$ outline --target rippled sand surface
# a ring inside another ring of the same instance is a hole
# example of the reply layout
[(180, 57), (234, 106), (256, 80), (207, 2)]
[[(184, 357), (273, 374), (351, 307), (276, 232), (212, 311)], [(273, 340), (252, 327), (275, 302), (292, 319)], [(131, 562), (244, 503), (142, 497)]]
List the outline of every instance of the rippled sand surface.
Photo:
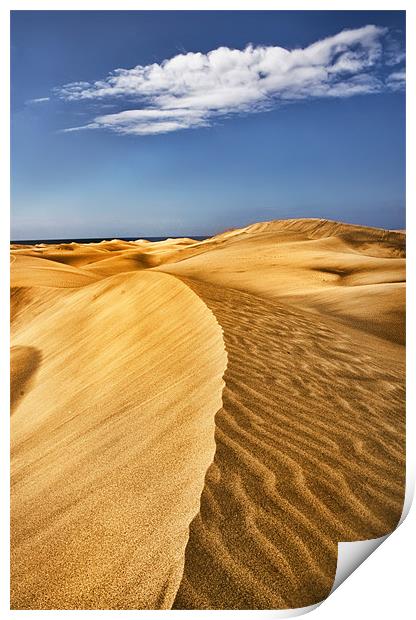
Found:
[(319, 220), (288, 220), (256, 224), (199, 242), (184, 238), (152, 243), (143, 240), (11, 247), (12, 320), (11, 383), (12, 477), (12, 608), (19, 609), (264, 609), (302, 607), (327, 597), (336, 571), (338, 541), (371, 539), (392, 531), (400, 517), (404, 493), (404, 352), (405, 234)]

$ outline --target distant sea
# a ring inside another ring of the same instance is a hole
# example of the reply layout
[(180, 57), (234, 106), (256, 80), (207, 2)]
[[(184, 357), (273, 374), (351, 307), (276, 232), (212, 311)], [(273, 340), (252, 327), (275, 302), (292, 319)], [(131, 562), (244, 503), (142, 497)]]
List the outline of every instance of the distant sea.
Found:
[(138, 236), (134, 237), (116, 237), (94, 238), (48, 239), (37, 239), (15, 240), (11, 240), (10, 244), (15, 244), (34, 245), (42, 243), (45, 244), (56, 244), (76, 242), (77, 243), (98, 243), (104, 241), (109, 241), (116, 239), (126, 241), (135, 241), (139, 239), (143, 239), (152, 242), (163, 241), (167, 239), (180, 239), (185, 237), (200, 241), (207, 239), (209, 237), (192, 235), (193, 236), (181, 235), (183, 236), (163, 237), (142, 237)]

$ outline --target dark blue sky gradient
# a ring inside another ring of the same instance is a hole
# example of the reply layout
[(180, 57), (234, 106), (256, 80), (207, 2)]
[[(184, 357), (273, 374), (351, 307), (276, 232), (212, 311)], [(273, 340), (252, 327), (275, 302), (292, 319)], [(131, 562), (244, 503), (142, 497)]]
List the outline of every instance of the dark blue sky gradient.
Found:
[(288, 48), (301, 47), (345, 29), (374, 23), (404, 33), (404, 12), (144, 12), (14, 11), (12, 17), (12, 239), (111, 236), (206, 235), (259, 220), (293, 217), (322, 217), (391, 228), (404, 228), (405, 180), (405, 93), (387, 93), (330, 100), (312, 100), (281, 106), (271, 111), (219, 119), (211, 127), (197, 128), (160, 135), (126, 136), (101, 131), (59, 132), (64, 128), (89, 122), (91, 115), (105, 113), (100, 103), (89, 104), (88, 111), (78, 103), (66, 103), (55, 99), (43, 104), (27, 104), (30, 99), (50, 96), (52, 88), (77, 80), (91, 81), (105, 77), (113, 68), (158, 62), (184, 51), (208, 51), (223, 45), (243, 49), (248, 43), (283, 46)]

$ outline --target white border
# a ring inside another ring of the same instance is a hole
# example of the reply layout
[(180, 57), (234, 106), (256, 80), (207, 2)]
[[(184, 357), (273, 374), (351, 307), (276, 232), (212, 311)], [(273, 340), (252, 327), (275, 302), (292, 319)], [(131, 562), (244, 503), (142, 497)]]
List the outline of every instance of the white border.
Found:
[[(412, 319), (414, 315), (415, 266), (415, 186), (414, 182), (416, 167), (415, 145), (416, 133), (415, 113), (416, 107), (416, 38), (413, 31), (416, 20), (416, 3), (409, 0), (390, 1), (386, 0), (322, 0), (318, 1), (236, 0), (164, 0), (118, 0), (59, 0), (3, 0), (0, 6), (1, 25), (0, 36), (0, 58), (3, 65), (3, 96), (1, 100), (0, 126), (2, 141), (2, 159), (0, 189), (2, 197), (0, 212), (1, 323), (0, 328), (1, 344), (0, 371), (3, 382), (3, 394), (8, 394), (9, 286), (9, 231), (10, 161), (8, 157), (10, 100), (10, 49), (9, 10), (16, 10), (218, 10), (407, 10), (407, 183), (407, 220), (408, 242), (408, 285), (407, 305), (407, 374), (412, 379), (408, 382), (407, 409), (407, 483), (406, 510), (409, 510), (414, 489), (416, 462), (414, 446), (412, 451), (411, 441), (416, 435), (416, 422), (410, 411), (415, 409), (415, 381), (414, 342), (415, 332)], [(414, 612), (411, 573), (414, 566), (413, 558), (406, 554), (410, 544), (416, 542), (416, 507), (412, 505), (411, 518), (395, 531), (374, 555), (313, 613), (315, 619), (333, 618), (350, 620), (351, 614), (364, 618), (369, 615), (373, 618), (410, 618)], [(151, 615), (156, 619), (172, 614), (176, 617), (206, 616), (215, 614), (217, 618), (228, 617), (238, 613), (239, 618), (251, 618), (258, 614), (281, 618), (281, 611), (126, 611), (9, 611), (9, 570), (9, 433), (7, 419), (8, 402), (3, 396), (3, 431), (1, 435), (1, 468), (2, 492), (1, 517), (2, 551), (1, 555), (0, 610), (2, 618), (40, 618), (45, 616), (74, 618), (119, 617)]]

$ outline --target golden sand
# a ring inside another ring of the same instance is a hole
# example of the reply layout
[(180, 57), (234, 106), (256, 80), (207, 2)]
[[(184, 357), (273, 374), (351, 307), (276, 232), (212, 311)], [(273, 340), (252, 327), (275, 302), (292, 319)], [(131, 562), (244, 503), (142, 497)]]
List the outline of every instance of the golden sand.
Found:
[[(78, 289), (33, 286), (23, 312), (17, 313), (13, 333), (13, 360), (20, 372), (13, 383), (20, 396), (12, 416), (12, 602), (13, 608), (170, 608), (181, 580), (189, 524), (198, 511), (205, 473), (214, 456), (214, 415), (221, 405), (222, 377), (226, 362), (221, 331), (213, 315), (188, 287), (168, 275), (147, 272), (118, 275)], [(31, 384), (25, 377), (33, 372)], [(24, 343), (31, 342), (27, 354)]]
[(392, 531), (400, 517), (404, 492), (404, 344), (405, 234), (318, 220), (290, 220), (257, 224), (200, 242), (184, 239), (156, 243), (113, 241), (91, 244), (12, 246), (12, 419), (12, 490), (11, 607), (17, 609), (133, 609), (184, 608), (267, 609), (305, 606), (325, 598), (331, 589), (336, 569), (338, 541), (370, 539)]

